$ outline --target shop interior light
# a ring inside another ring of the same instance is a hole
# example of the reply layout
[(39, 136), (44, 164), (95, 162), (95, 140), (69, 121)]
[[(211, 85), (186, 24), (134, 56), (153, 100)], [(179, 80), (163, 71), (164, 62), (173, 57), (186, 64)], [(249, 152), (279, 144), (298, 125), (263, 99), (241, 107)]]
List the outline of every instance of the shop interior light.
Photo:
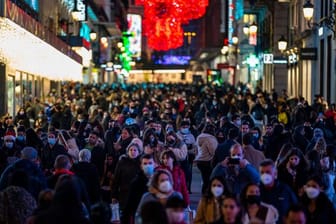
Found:
[(239, 41), (238, 37), (237, 36), (233, 36), (232, 39), (232, 43), (235, 45), (237, 45)]
[(246, 35), (250, 34), (249, 33), (249, 27), (246, 23), (245, 26), (243, 28), (243, 33)]
[[(0, 17), (0, 24), (1, 30), (6, 30), (6, 32), (0, 32), (0, 54), (5, 56), (7, 65), (11, 68), (29, 73), (38, 75), (53, 80), (71, 80), (78, 81), (82, 80), (82, 65), (44, 41), (24, 29), (20, 26), (8, 19)], [(16, 53), (20, 51), (20, 54)]]

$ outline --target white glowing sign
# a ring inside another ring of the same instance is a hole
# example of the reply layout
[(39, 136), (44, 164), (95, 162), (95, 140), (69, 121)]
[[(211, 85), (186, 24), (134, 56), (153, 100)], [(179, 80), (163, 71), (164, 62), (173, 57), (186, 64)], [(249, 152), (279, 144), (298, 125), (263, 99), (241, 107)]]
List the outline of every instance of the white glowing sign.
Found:
[(141, 54), (141, 46), (142, 38), (141, 40), (142, 30), (142, 20), (140, 15), (133, 14), (129, 14), (127, 15), (128, 25), (128, 32), (132, 34), (133, 36), (129, 38), (130, 42), (130, 49), (129, 49), (132, 54), (133, 57), (140, 58)]

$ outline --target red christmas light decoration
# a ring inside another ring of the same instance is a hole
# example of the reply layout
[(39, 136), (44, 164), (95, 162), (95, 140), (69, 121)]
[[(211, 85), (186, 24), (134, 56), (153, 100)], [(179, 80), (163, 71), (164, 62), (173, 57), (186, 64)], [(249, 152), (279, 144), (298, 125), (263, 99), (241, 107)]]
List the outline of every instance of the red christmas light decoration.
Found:
[(135, 0), (136, 5), (144, 5), (144, 18), (143, 23), (144, 35), (147, 36), (149, 48), (150, 47), (155, 50), (160, 50), (164, 51), (182, 46), (183, 42), (183, 33), (182, 24), (187, 24), (190, 20), (200, 18), (205, 14), (206, 8), (208, 4), (208, 0)]

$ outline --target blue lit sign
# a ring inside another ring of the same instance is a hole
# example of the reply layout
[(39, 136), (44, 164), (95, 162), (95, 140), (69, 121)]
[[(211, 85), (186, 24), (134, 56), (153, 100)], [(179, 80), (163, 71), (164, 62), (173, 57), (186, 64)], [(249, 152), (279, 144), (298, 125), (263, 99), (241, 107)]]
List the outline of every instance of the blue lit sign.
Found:
[(154, 60), (154, 64), (165, 65), (185, 65), (189, 64), (189, 62), (191, 58), (191, 56), (187, 56), (169, 55), (165, 55), (161, 58), (159, 58)]

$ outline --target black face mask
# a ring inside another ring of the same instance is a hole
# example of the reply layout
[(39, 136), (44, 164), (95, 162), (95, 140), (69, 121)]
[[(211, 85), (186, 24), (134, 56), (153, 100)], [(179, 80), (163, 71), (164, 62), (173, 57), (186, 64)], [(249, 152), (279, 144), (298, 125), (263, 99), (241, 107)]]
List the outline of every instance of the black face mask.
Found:
[(169, 139), (168, 141), (167, 139), (167, 143), (169, 146), (173, 146), (175, 144), (175, 140)]
[(259, 205), (261, 201), (261, 199), (259, 195), (248, 195), (246, 199), (247, 203), (250, 204), (257, 204)]

